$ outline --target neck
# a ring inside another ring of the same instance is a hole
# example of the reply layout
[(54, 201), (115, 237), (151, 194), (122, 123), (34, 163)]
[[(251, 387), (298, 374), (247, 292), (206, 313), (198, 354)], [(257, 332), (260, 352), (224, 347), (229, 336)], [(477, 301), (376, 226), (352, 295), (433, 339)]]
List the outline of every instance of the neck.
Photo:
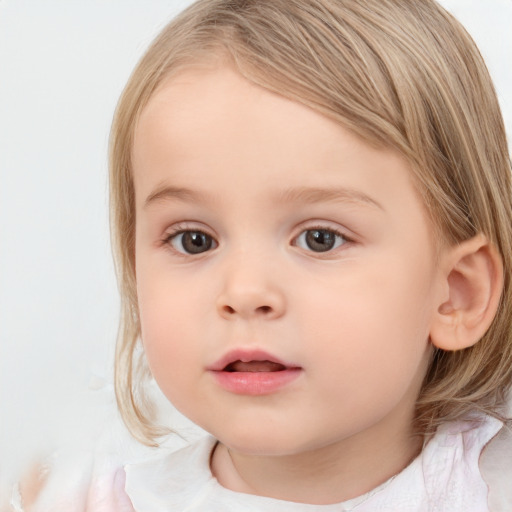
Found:
[(269, 497), (287, 501), (320, 505), (339, 503), (363, 495), (386, 481), (406, 467), (421, 450), (422, 439), (411, 435), (410, 429), (395, 430), (395, 434), (390, 439), (388, 426), (375, 425), (369, 443), (368, 431), (363, 435), (357, 434), (349, 438), (312, 450), (287, 455), (267, 456), (245, 454), (228, 449), (225, 445), (219, 444), (212, 458), (212, 471), (221, 485), (233, 491)]

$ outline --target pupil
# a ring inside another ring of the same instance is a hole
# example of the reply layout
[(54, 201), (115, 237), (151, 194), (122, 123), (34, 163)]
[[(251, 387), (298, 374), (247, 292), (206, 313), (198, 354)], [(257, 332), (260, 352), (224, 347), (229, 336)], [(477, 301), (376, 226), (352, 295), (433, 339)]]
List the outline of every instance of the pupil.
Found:
[(310, 249), (316, 252), (324, 252), (329, 250), (333, 248), (335, 244), (335, 234), (329, 231), (323, 230), (309, 230), (306, 235), (306, 243)]
[(188, 253), (195, 254), (201, 253), (206, 251), (210, 249), (212, 244), (212, 240), (209, 236), (204, 233), (200, 232), (187, 232), (183, 234), (182, 243), (184, 248)]

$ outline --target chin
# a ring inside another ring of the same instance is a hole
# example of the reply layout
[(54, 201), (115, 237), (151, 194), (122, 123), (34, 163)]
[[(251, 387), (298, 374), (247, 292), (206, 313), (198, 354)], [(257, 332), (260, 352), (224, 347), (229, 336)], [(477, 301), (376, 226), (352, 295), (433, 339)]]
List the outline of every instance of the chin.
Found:
[(219, 441), (231, 450), (245, 455), (256, 456), (286, 456), (304, 452), (312, 449), (311, 443), (304, 439), (294, 439), (290, 435), (290, 433), (283, 430), (269, 429), (254, 429), (228, 430), (224, 429), (219, 435), (212, 433)]

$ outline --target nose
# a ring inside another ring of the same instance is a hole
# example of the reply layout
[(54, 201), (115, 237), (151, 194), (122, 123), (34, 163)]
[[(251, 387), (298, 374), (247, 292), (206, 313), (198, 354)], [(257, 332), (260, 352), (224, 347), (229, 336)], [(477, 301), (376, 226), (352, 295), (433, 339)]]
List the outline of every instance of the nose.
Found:
[(271, 263), (264, 264), (260, 261), (254, 264), (249, 261), (240, 262), (233, 262), (226, 267), (224, 283), (217, 299), (217, 311), (225, 319), (243, 318), (248, 320), (257, 318), (270, 320), (280, 318), (285, 312), (286, 307), (282, 284), (274, 276), (270, 269)]

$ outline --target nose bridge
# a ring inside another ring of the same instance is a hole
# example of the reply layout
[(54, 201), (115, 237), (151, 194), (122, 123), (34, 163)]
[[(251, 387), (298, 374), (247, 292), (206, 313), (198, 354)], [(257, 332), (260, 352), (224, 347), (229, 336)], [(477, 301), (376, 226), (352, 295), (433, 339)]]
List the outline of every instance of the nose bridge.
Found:
[(277, 276), (275, 259), (262, 250), (245, 246), (232, 251), (225, 261), (222, 269), (221, 284), (217, 307), (220, 314), (227, 318), (241, 317), (246, 319), (255, 317), (276, 318), (281, 317), (285, 309), (285, 299), (283, 287)]

